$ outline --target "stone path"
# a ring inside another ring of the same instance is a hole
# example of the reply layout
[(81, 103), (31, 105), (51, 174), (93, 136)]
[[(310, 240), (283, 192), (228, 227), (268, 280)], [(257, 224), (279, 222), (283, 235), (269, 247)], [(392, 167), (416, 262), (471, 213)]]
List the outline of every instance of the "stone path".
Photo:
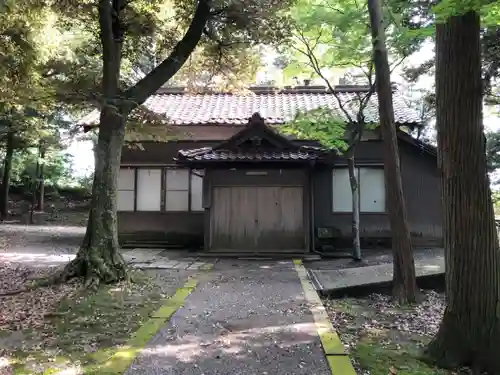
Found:
[[(368, 266), (338, 269), (325, 269), (324, 263), (321, 268), (319, 267), (315, 268), (314, 264), (308, 267), (309, 275), (318, 291), (325, 292), (333, 291), (358, 286), (382, 283), (392, 281), (393, 266), (392, 262)], [(444, 254), (441, 252), (434, 251), (428, 254), (422, 253), (415, 256), (415, 265), (417, 277), (444, 274), (445, 270)]]
[(169, 259), (169, 257), (164, 255), (164, 249), (145, 249), (135, 248), (130, 250), (125, 251), (122, 253), (126, 262), (135, 268), (144, 269), (156, 269), (189, 270), (193, 271), (200, 270), (207, 270), (212, 268), (213, 259), (212, 262), (201, 261), (196, 258), (184, 257), (181, 259)]
[(277, 374), (300, 375), (328, 375), (332, 373), (323, 353), (312, 314), (305, 297), (299, 277), (291, 261), (275, 262), (239, 262), (220, 260), (211, 272), (200, 273), (199, 285), (186, 300), (184, 306), (175, 313), (165, 327), (161, 329), (142, 351), (125, 374), (200, 375), (273, 375)]

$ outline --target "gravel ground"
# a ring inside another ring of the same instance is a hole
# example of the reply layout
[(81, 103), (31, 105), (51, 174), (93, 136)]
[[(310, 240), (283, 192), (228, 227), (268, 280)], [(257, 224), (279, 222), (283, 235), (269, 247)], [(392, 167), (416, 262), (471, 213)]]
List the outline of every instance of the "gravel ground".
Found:
[(311, 313), (304, 298), (300, 281), (291, 262), (244, 262), (220, 261), (211, 273), (205, 275), (197, 289), (189, 296), (183, 308), (177, 311), (166, 326), (155, 336), (125, 374), (228, 375), (276, 374), (300, 375), (305, 374), (324, 375), (331, 374), (324, 357)]

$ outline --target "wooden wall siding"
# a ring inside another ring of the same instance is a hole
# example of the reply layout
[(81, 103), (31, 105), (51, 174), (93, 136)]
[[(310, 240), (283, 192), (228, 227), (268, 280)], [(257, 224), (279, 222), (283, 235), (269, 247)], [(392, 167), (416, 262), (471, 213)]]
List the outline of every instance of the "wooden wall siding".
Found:
[[(251, 169), (208, 169), (203, 188), (205, 212), (192, 212), (167, 214), (163, 212), (135, 212), (119, 213), (119, 233), (156, 233), (163, 236), (180, 233), (196, 237), (205, 236), (204, 243), (208, 250), (210, 242), (210, 212), (213, 186), (304, 186), (304, 204), (303, 208), (305, 232), (309, 233), (309, 204), (308, 193), (309, 189), (307, 169), (273, 169), (269, 166), (256, 169), (254, 165)], [(436, 165), (436, 158), (419, 152), (416, 148), (403, 142), (399, 142), (400, 148), (403, 185), (407, 202), (408, 216), (410, 223), (410, 229), (415, 243), (427, 244), (431, 240), (442, 238), (441, 210), (439, 195), (438, 171)], [(351, 230), (351, 214), (332, 213), (332, 182), (331, 167), (317, 165), (314, 174), (315, 228), (332, 227), (339, 235), (349, 238)], [(149, 165), (172, 165), (179, 149), (216, 145), (217, 141), (205, 142), (172, 142), (166, 143), (144, 142), (145, 151), (124, 149), (122, 156), (122, 164)], [(360, 227), (362, 237), (390, 237), (390, 229), (387, 214), (362, 214)], [(373, 140), (360, 143), (356, 150), (356, 161), (361, 164), (370, 165), (383, 165), (382, 142)], [(248, 170), (257, 171), (267, 171), (266, 175), (247, 175)], [(334, 160), (334, 164), (345, 165), (344, 159), (340, 157)], [(305, 241), (310, 241), (307, 234)]]
[(214, 169), (209, 171), (211, 184), (214, 186), (231, 186), (235, 185), (262, 186), (304, 186), (307, 182), (307, 174), (306, 170), (296, 169), (273, 169), (269, 167), (257, 168), (259, 167), (251, 169), (243, 169), (237, 168), (229, 169)]
[(299, 187), (287, 187), (239, 186), (231, 187), (215, 187), (213, 191), (213, 203), (211, 212), (210, 233), (210, 246), (211, 250), (252, 251), (257, 252), (279, 250), (303, 250), (305, 246), (303, 204), (303, 189)]
[(405, 144), (400, 146), (401, 160), (401, 171), (404, 191), (406, 198), (408, 214), (408, 218), (411, 230), (416, 240), (431, 235), (438, 238), (442, 238), (442, 210), (440, 196), (440, 185), (436, 159), (427, 154), (415, 152), (415, 149)]
[(204, 239), (204, 212), (139, 212), (118, 212), (118, 231), (121, 239), (154, 240), (160, 240), (179, 245), (185, 245), (189, 247), (202, 247)]
[[(412, 146), (399, 142), (400, 147), (401, 167), (403, 186), (407, 207), (410, 230), (415, 244), (422, 245), (439, 243), (442, 236), (442, 227), (439, 183), (437, 173), (436, 159), (427, 154), (420, 153)], [(334, 213), (332, 209), (332, 172), (329, 166), (317, 167), (314, 174), (315, 184), (315, 228), (330, 228), (336, 237), (351, 237), (351, 213)], [(361, 213), (360, 226), (360, 236), (366, 238), (391, 238), (389, 219), (387, 213)], [(382, 150), (377, 151), (379, 158), (367, 158), (366, 156), (376, 152), (374, 148), (369, 152), (365, 148), (360, 151), (360, 157), (355, 160), (359, 164), (382, 164)], [(383, 144), (375, 142), (367, 142), (359, 146), (367, 144), (377, 145), (381, 148)]]

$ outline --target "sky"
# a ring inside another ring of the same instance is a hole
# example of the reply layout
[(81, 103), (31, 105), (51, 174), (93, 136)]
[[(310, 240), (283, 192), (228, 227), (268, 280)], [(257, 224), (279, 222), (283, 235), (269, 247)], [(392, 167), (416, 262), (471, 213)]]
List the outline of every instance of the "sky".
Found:
[[(92, 142), (88, 141), (82, 141), (76, 139), (69, 144), (68, 152), (72, 157), (73, 161), (72, 166), (75, 177), (85, 176), (91, 174), (94, 166), (93, 147)], [(392, 73), (391, 80), (398, 83), (403, 83), (404, 81), (401, 75), (403, 66), (416, 66), (428, 60), (433, 57), (434, 52), (432, 43), (425, 43), (421, 50), (408, 58), (406, 62)], [(275, 58), (271, 53), (264, 57), (264, 62), (266, 66), (257, 73), (256, 83), (262, 82), (279, 73), (276, 68), (273, 67), (271, 63)], [(485, 108), (484, 120), (486, 131), (492, 131), (500, 129), (500, 120), (498, 117), (496, 108)], [(434, 77), (430, 76), (422, 76), (415, 85), (414, 89), (430, 89), (433, 85)]]

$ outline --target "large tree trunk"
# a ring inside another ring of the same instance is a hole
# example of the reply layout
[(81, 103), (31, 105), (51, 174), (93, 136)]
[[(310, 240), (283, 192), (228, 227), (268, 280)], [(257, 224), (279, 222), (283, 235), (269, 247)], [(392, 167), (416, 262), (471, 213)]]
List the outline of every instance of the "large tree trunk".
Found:
[(354, 155), (353, 156), (353, 149), (347, 159), (350, 184), (351, 191), (352, 195), (352, 232), (353, 244), (352, 242), (353, 259), (357, 261), (361, 261), (360, 233), (359, 235), (360, 210), (359, 199), (359, 187), (358, 180), (356, 174)]
[(72, 277), (85, 277), (87, 287), (96, 287), (100, 282), (113, 283), (127, 278), (127, 272), (124, 260), (120, 252), (117, 232), (116, 193), (125, 129), (125, 124), (128, 113), (122, 110), (125, 103), (119, 94), (119, 86), (121, 55), (124, 30), (120, 15), (126, 3), (120, 1), (112, 2), (100, 0), (98, 9), (99, 13), (100, 35), (103, 52), (103, 74), (102, 81), (103, 105), (101, 110), (97, 148), (95, 152), (95, 167), (89, 216), (85, 237), (76, 258), (68, 264), (60, 277), (63, 281)]
[(72, 277), (84, 277), (88, 286), (94, 287), (101, 282), (110, 283), (125, 279), (127, 275), (125, 263), (119, 249), (117, 229), (116, 200), (116, 193), (121, 154), (125, 130), (125, 119), (111, 107), (105, 107), (102, 111), (96, 153), (96, 159), (90, 212), (85, 235), (82, 245), (75, 259), (66, 268), (62, 275), (63, 281)]
[(6, 220), (8, 216), (8, 204), (9, 198), (10, 178), (12, 166), (12, 161), (14, 150), (14, 132), (10, 129), (7, 134), (6, 151), (3, 168), (2, 184), (1, 188), (0, 205), (0, 220)]
[(437, 55), (436, 66), (437, 122), (438, 138), (438, 161), (441, 174), (441, 184), (444, 219), (444, 238), (446, 267), (447, 305), (440, 329), (428, 348), (428, 354), (443, 367), (470, 365), (476, 370), (496, 374), (500, 374), (500, 357), (498, 353), (500, 346), (500, 306), (499, 249), (486, 161), (483, 125), (480, 43), (480, 20), (476, 13), (470, 12), (461, 16), (450, 17), (446, 22), (437, 25), (436, 36)]
[(376, 88), (378, 96), (380, 124), (385, 152), (384, 156), (385, 174), (388, 202), (389, 220), (391, 225), (393, 257), (393, 295), (401, 303), (416, 302), (418, 291), (416, 283), (415, 269), (403, 190), (400, 169), (400, 162), (393, 107), (389, 65), (387, 51), (385, 45), (385, 34), (382, 16), (382, 9), (380, 0), (368, 0), (368, 5), (371, 23), (373, 47), (373, 54), (376, 77)]

